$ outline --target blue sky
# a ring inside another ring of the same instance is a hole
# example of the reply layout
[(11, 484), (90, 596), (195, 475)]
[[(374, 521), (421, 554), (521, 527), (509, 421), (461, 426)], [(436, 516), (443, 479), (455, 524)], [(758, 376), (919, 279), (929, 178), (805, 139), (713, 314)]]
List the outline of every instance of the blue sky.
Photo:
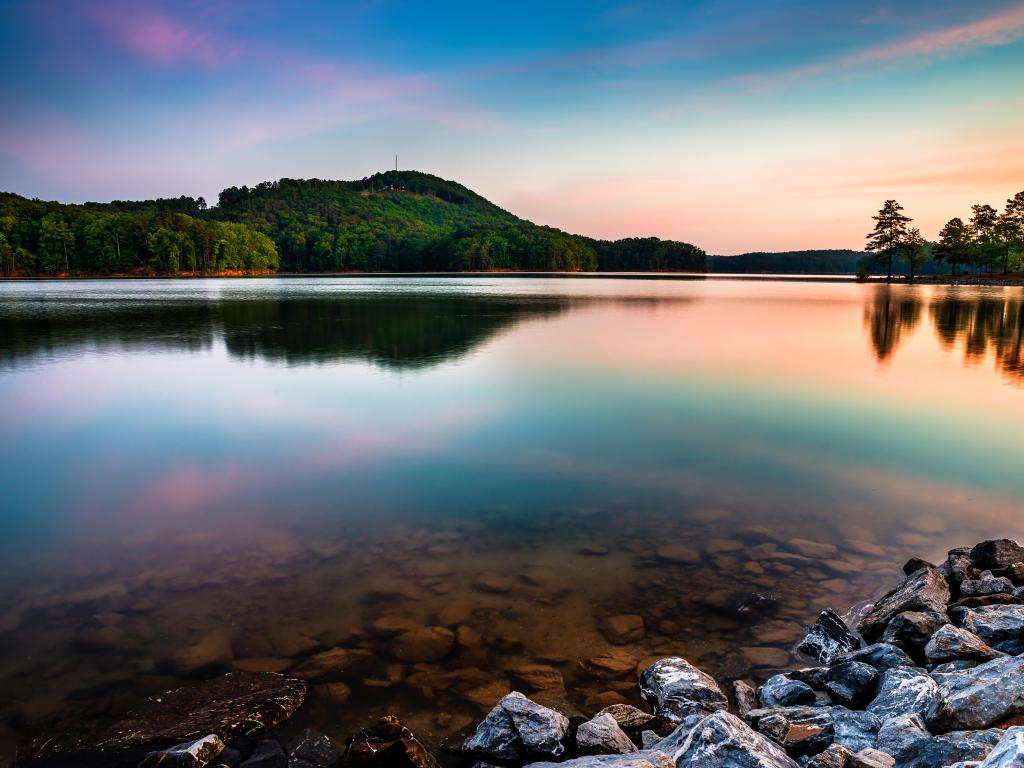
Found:
[(751, 1), (546, 3), (274, 2), (1, 2), (0, 79), (0, 190), (69, 201), (193, 194), (213, 199), (224, 186), (289, 177), (358, 178), (390, 166), (397, 151), (400, 165), (457, 179), (522, 217), (595, 236), (655, 235), (689, 240), (713, 252), (812, 247), (861, 247), (868, 218), (884, 198), (897, 197), (929, 237), (952, 215), (966, 216), (973, 201), (1000, 206), (1024, 184), (1024, 2), (755, 2)]

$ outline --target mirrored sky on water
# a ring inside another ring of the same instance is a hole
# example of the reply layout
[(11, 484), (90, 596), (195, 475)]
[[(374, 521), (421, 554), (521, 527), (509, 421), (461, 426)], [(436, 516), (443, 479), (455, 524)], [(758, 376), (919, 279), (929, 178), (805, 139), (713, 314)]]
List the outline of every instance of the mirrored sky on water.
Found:
[(301, 526), (367, 526), (439, 515), (471, 516), (487, 509), (511, 510), (525, 518), (559, 509), (618, 504), (653, 509), (723, 506), (757, 516), (789, 513), (829, 531), (838, 517), (854, 514), (877, 531), (931, 516), (936, 550), (972, 530), (1013, 533), (1021, 527), (1024, 396), (1021, 290), (785, 282), (471, 278), (38, 283), (0, 285), (0, 411), (5, 433), (0, 452), (6, 550), (46, 563), (82, 546), (105, 553), (158, 544), (198, 526), (238, 538)]

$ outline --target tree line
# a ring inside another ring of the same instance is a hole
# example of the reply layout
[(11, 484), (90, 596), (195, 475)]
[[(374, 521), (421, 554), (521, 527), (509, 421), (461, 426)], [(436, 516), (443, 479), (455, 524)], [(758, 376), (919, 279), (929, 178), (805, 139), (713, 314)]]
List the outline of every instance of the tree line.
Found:
[(867, 236), (867, 250), (873, 252), (878, 263), (886, 268), (887, 277), (891, 279), (896, 260), (900, 259), (907, 264), (909, 277), (913, 279), (918, 268), (930, 259), (947, 266), (954, 277), (966, 268), (991, 274), (998, 270), (1005, 274), (1020, 268), (1024, 259), (1024, 190), (1007, 200), (1002, 214), (988, 204), (972, 205), (971, 216), (966, 223), (959, 216), (949, 220), (941, 229), (937, 241), (929, 242), (921, 234), (918, 228), (909, 226), (913, 220), (903, 213), (903, 208), (896, 200), (886, 200), (876, 216), (874, 228)]

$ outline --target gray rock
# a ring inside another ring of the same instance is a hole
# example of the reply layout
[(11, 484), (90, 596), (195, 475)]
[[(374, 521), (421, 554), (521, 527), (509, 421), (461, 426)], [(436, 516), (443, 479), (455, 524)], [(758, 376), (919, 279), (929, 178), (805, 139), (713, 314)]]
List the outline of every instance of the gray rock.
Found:
[(220, 755), (225, 746), (218, 736), (211, 734), (200, 739), (183, 743), (161, 750), (148, 753), (139, 765), (140, 768), (204, 768)]
[(838, 661), (842, 662), (857, 661), (869, 664), (881, 672), (898, 667), (913, 667), (915, 662), (901, 649), (888, 643), (876, 643), (843, 655)]
[(937, 675), (959, 672), (979, 666), (983, 662), (970, 660), (957, 660), (935, 666), (932, 670), (932, 676), (938, 680)]
[(642, 674), (640, 680), (640, 690), (643, 698), (655, 713), (673, 722), (680, 722), (688, 716), (696, 714), (706, 714), (728, 709), (728, 699), (715, 680), (680, 657), (669, 657), (653, 663)]
[(877, 750), (872, 748), (868, 748), (858, 752), (853, 755), (847, 764), (847, 768), (892, 768), (895, 764), (895, 759), (886, 753)]
[(736, 680), (733, 684), (733, 691), (737, 712), (741, 718), (747, 719), (748, 713), (757, 707), (757, 693), (753, 686), (745, 680)]
[(841, 706), (831, 708), (830, 712), (833, 732), (833, 744), (842, 746), (856, 752), (876, 746), (879, 732), (882, 726), (881, 720), (871, 712), (863, 711), (853, 711)]
[(940, 689), (942, 702), (935, 720), (944, 730), (988, 728), (1013, 715), (1024, 713), (1024, 656), (1014, 657), (1007, 656), (980, 665), (972, 669), (941, 676)]
[(702, 714), (687, 716), (673, 731), (657, 743), (656, 748), (660, 751), (673, 755), (684, 745), (693, 729), (703, 721), (706, 715)]
[(565, 752), (564, 740), (568, 732), (569, 722), (567, 718), (555, 711), (531, 701), (519, 692), (512, 692), (501, 699), (480, 724), (465, 745), (466, 751), (476, 755), (501, 761), (517, 761), (533, 756), (558, 758)]
[(945, 613), (951, 595), (948, 582), (936, 568), (922, 568), (909, 576), (897, 587), (878, 600), (871, 609), (858, 624), (859, 631), (869, 640), (876, 640), (895, 615), (909, 611)]
[(604, 755), (586, 756), (558, 763), (550, 762), (537, 762), (528, 765), (524, 768), (675, 768), (675, 764), (671, 756), (657, 749), (653, 749), (620, 755)]
[(876, 696), (867, 709), (884, 721), (901, 715), (920, 714), (926, 723), (932, 720), (939, 708), (940, 696), (939, 686), (926, 671), (916, 668), (896, 667), (885, 672), (881, 675)]
[(287, 758), (281, 746), (276, 740), (267, 739), (260, 742), (253, 754), (241, 764), (240, 768), (287, 768), (288, 763)]
[(658, 734), (653, 731), (647, 730), (643, 730), (640, 735), (642, 748), (645, 750), (650, 749), (663, 739)]
[(894, 717), (882, 723), (876, 739), (876, 748), (895, 756), (919, 740), (932, 738), (921, 715), (914, 714)]
[(1007, 641), (1015, 641), (1024, 637), (1024, 605), (1008, 604), (1010, 605), (993, 605), (954, 611), (954, 619), (961, 628), (973, 633), (990, 645), (994, 646)]
[(726, 712), (719, 711), (707, 717), (691, 731), (685, 743), (672, 755), (676, 768), (798, 768), (798, 764), (793, 760), (778, 746), (752, 729), (738, 718)]
[(960, 660), (988, 661), (1002, 655), (990, 647), (978, 636), (967, 630), (947, 624), (937, 630), (924, 649), (925, 655), (929, 661), (935, 664)]
[(859, 648), (862, 644), (859, 638), (851, 632), (841, 617), (831, 609), (826, 609), (819, 616), (798, 647), (800, 651), (824, 664), (830, 664), (842, 655), (852, 650)]
[(939, 766), (948, 766), (956, 762), (982, 760), (989, 754), (1002, 735), (1002, 731), (994, 729), (985, 731), (971, 731), (955, 732), (916, 740), (907, 747), (894, 755), (899, 768), (935, 768)]
[(1016, 726), (1007, 729), (1000, 740), (981, 764), (981, 768), (1021, 768), (1024, 764), (1024, 727)]
[(1016, 542), (1009, 539), (999, 539), (982, 542), (973, 547), (970, 553), (970, 557), (974, 565), (981, 570), (989, 570), (1006, 567), (1018, 562), (1024, 561), (1024, 548)]
[[(812, 667), (795, 670), (785, 673), (792, 679), (805, 683), (815, 690), (823, 690), (828, 679), (830, 667)], [(838, 661), (834, 663), (842, 663)]]
[(973, 580), (964, 580), (960, 585), (960, 594), (965, 597), (986, 596), (997, 594), (1013, 594), (1016, 588), (1014, 584), (1009, 578), (1003, 577), (996, 578)]
[(775, 713), (762, 718), (758, 723), (757, 730), (777, 743), (783, 743), (792, 725), (785, 716), (779, 713)]
[(949, 622), (949, 617), (944, 613), (939, 613), (928, 611), (908, 611), (896, 615), (888, 622), (880, 640), (894, 645), (902, 649), (915, 660), (924, 661), (924, 649), (934, 633), (941, 627)]
[(577, 746), (581, 754), (622, 754), (636, 752), (637, 748), (610, 714), (605, 714), (596, 717), (580, 725), (577, 731), (576, 738)]
[(288, 768), (334, 768), (339, 765), (340, 759), (327, 736), (305, 728), (288, 743)]
[(955, 591), (963, 581), (976, 578), (978, 571), (971, 560), (967, 549), (951, 550), (946, 560), (938, 569), (947, 580), (951, 588)]
[(853, 753), (846, 748), (839, 745), (833, 744), (829, 748), (810, 759), (807, 764), (807, 768), (848, 768), (849, 760), (853, 757)]
[(780, 743), (791, 756), (807, 756), (819, 753), (833, 743), (834, 735), (832, 709), (828, 707), (790, 707), (784, 708), (755, 710), (750, 713), (751, 721), (757, 729)]
[(610, 715), (621, 729), (627, 732), (638, 732), (645, 728), (649, 727), (652, 722), (656, 720), (655, 716), (629, 704), (620, 703), (608, 706), (596, 713), (595, 719), (604, 715)]
[(768, 708), (797, 706), (815, 703), (815, 694), (812, 688), (806, 684), (789, 678), (783, 674), (772, 676), (761, 688), (758, 695), (763, 707)]
[(862, 662), (851, 661), (837, 664), (830, 669), (825, 685), (825, 689), (833, 698), (837, 702), (843, 705), (858, 708), (866, 704), (874, 698), (877, 688), (879, 677), (878, 671), (870, 665)]

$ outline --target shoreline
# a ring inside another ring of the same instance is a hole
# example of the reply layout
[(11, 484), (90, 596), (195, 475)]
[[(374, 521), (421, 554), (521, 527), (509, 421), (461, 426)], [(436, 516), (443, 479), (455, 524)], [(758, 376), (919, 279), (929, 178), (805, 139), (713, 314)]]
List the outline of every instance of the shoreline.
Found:
[(1024, 546), (1004, 538), (952, 550), (938, 566), (913, 557), (904, 567), (905, 580), (872, 604), (840, 614), (827, 605), (796, 648), (807, 658), (807, 666), (780, 670), (758, 688), (748, 679), (715, 679), (679, 656), (641, 662), (635, 672), (639, 696), (649, 711), (621, 702), (584, 715), (539, 683), (528, 696), (515, 691), (487, 699), (495, 705), (484, 718), (432, 752), (392, 714), (338, 743), (308, 728), (279, 742), (276, 729), (301, 708), (311, 687), (339, 687), (339, 706), (344, 706), (345, 681), (365, 660), (357, 649), (338, 647), (309, 656), (286, 673), (235, 672), (154, 696), (122, 721), (91, 735), (92, 743), (63, 734), (34, 743), (18, 766), (190, 766), (331, 768), (343, 761), (354, 768), (431, 768), (480, 764), (512, 767), (560, 763), (569, 768), (924, 768), (932, 766), (1011, 768), (1024, 758), (1024, 696)]

